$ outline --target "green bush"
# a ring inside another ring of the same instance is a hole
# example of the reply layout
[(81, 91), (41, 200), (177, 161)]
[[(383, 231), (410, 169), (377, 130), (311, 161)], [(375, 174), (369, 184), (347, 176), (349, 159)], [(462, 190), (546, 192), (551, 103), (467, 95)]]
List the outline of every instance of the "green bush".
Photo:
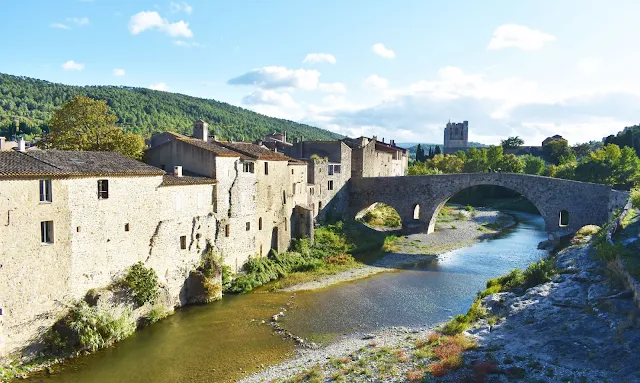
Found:
[(152, 308), (150, 312), (145, 316), (145, 320), (146, 324), (153, 324), (166, 317), (170, 314), (169, 313), (162, 305), (157, 304), (152, 307)]
[(638, 208), (640, 208), (640, 190), (636, 188), (635, 188), (631, 190), (631, 192), (630, 199), (633, 207), (637, 209)]
[(74, 336), (77, 340), (80, 349), (94, 351), (126, 338), (132, 334), (136, 328), (136, 322), (130, 309), (125, 310), (121, 315), (117, 317), (105, 309), (101, 309), (96, 306), (91, 307), (85, 301), (79, 301), (73, 306), (65, 320), (67, 327), (72, 331)]
[(528, 288), (532, 287), (551, 281), (556, 272), (554, 259), (550, 258), (542, 259), (536, 262), (530, 264), (527, 269), (523, 272), (524, 282), (523, 288)]
[(152, 268), (146, 268), (142, 262), (138, 262), (129, 268), (122, 282), (122, 284), (130, 289), (133, 295), (135, 302), (140, 306), (148, 302), (153, 303), (158, 295), (158, 281), (156, 273)]
[(613, 245), (608, 241), (602, 241), (595, 246), (595, 254), (598, 259), (608, 262), (614, 260), (619, 256), (623, 256), (627, 250), (626, 250), (622, 244), (618, 243)]

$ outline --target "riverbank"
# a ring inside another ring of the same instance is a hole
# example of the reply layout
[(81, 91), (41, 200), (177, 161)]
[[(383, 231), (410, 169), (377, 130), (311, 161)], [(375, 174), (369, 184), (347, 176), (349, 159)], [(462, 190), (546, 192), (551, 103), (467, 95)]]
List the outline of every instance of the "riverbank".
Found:
[(372, 228), (360, 222), (361, 230), (368, 231), (379, 230), (394, 236), (392, 240), (387, 240), (387, 253), (370, 262), (366, 262), (358, 267), (333, 274), (319, 276), (311, 281), (295, 284), (279, 290), (288, 292), (319, 289), (343, 282), (365, 278), (383, 272), (393, 271), (434, 259), (437, 255), (481, 241), (488, 240), (497, 236), (504, 230), (513, 226), (517, 223), (514, 216), (494, 210), (485, 208), (471, 209), (457, 205), (448, 207), (445, 214), (441, 214), (436, 224), (435, 232), (431, 234), (421, 233), (402, 235), (397, 231), (391, 232), (382, 228)]
[[(468, 337), (463, 346), (446, 346), (451, 355), (444, 355), (440, 343), (451, 344), (453, 338), (436, 340), (435, 329), (391, 328), (368, 334), (355, 334), (341, 339), (325, 348), (314, 350), (301, 350), (296, 358), (246, 378), (242, 382), (336, 381), (369, 382), (374, 380), (388, 382), (415, 381), (428, 381), (436, 376), (443, 376), (437, 381), (502, 381), (523, 380), (541, 382), (598, 381), (635, 382), (640, 380), (640, 360), (634, 357), (640, 350), (640, 312), (633, 301), (633, 296), (616, 274), (612, 273), (605, 262), (594, 257), (594, 250), (587, 237), (558, 253), (555, 259), (556, 273), (550, 281), (526, 289), (517, 288), (484, 297), (478, 310), (481, 318), (460, 336)], [(535, 266), (529, 273), (535, 273)]]

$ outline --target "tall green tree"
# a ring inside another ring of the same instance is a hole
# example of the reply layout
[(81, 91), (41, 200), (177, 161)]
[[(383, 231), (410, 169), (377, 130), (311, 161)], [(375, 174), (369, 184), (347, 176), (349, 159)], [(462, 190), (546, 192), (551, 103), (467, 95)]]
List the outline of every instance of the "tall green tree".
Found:
[(504, 172), (518, 173), (522, 173), (524, 169), (525, 165), (523, 160), (519, 157), (518, 157), (513, 154), (507, 154), (502, 157), (497, 165), (500, 170)]
[(442, 152), (439, 145), (436, 145), (433, 153), (435, 155), (442, 154)]
[(488, 169), (487, 160), (487, 149), (478, 149), (473, 147), (468, 150), (466, 154), (466, 158), (465, 162), (463, 166), (463, 171), (467, 173), (482, 172), (486, 171)]
[(85, 151), (110, 151), (119, 152), (131, 158), (141, 158), (144, 147), (144, 140), (140, 135), (129, 133), (124, 133), (121, 128), (116, 126), (117, 117), (111, 113), (110, 109), (104, 100), (97, 100), (84, 96), (76, 96), (54, 113), (49, 125), (50, 130), (42, 142), (44, 147), (50, 149)]
[(425, 155), (424, 150), (421, 145), (422, 144), (418, 144), (416, 151), (416, 161), (420, 162), (424, 162), (426, 158)]
[(486, 154), (487, 160), (487, 164), (488, 168), (493, 169), (498, 168), (503, 158), (503, 146), (490, 146)]
[(501, 141), (501, 145), (503, 149), (515, 149), (523, 145), (524, 145), (524, 140), (519, 137), (520, 136), (516, 136), (514, 137), (510, 137), (506, 139)]
[(573, 162), (576, 160), (573, 152), (569, 146), (567, 140), (555, 140), (546, 144), (543, 148), (543, 153), (547, 161), (553, 164), (558, 165), (569, 162)]
[(524, 170), (523, 168), (524, 173), (534, 175), (542, 175), (545, 169), (545, 164), (544, 160), (538, 157), (531, 155), (526, 155), (521, 157), (524, 162)]

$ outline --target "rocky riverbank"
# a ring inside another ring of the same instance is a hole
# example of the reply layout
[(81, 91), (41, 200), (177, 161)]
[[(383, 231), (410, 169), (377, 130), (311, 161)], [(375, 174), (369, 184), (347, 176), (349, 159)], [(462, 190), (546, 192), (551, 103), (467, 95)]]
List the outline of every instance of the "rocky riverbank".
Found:
[[(327, 287), (338, 283), (367, 277), (378, 273), (391, 271), (433, 259), (437, 255), (481, 241), (495, 237), (503, 230), (516, 224), (516, 221), (513, 216), (492, 209), (468, 209), (461, 206), (454, 206), (447, 210), (447, 214), (439, 217), (435, 232), (431, 234), (420, 233), (404, 235), (395, 232), (398, 236), (396, 240), (391, 242), (390, 252), (373, 262), (362, 267), (323, 277), (316, 280), (291, 286), (281, 290), (283, 291), (293, 291), (310, 290)], [(363, 230), (374, 230), (363, 224)], [(378, 229), (382, 231), (388, 230)]]
[(438, 381), (467, 381), (474, 382), (495, 381), (578, 382), (606, 381), (613, 382), (640, 382), (640, 359), (636, 358), (640, 349), (640, 311), (634, 303), (632, 293), (626, 289), (620, 278), (608, 268), (606, 262), (597, 260), (592, 246), (587, 238), (559, 252), (556, 259), (557, 273), (551, 281), (529, 288), (488, 295), (481, 301), (485, 311), (483, 317), (460, 336), (451, 338), (434, 336), (435, 329), (392, 328), (369, 334), (353, 334), (323, 348), (300, 350), (296, 358), (246, 378), (243, 382), (284, 381), (294, 378), (300, 381), (397, 382), (430, 380), (439, 375)]

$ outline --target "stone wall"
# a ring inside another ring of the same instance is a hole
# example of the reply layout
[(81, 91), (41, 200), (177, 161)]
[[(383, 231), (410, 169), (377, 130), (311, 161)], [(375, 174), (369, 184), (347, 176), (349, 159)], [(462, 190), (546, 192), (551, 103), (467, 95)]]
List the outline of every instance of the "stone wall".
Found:
[[(83, 297), (89, 289), (105, 287), (122, 275), (128, 267), (139, 261), (156, 270), (160, 282), (168, 292), (176, 307), (187, 302), (182, 289), (189, 272), (199, 263), (208, 243), (214, 243), (216, 220), (212, 211), (213, 185), (162, 186), (162, 176), (141, 177), (95, 177), (56, 179), (52, 180), (53, 203), (39, 203), (39, 180), (0, 181), (0, 211), (9, 212), (0, 241), (2, 252), (2, 263), (0, 283), (2, 312), (0, 327), (0, 355), (6, 355), (36, 342), (73, 300)], [(53, 221), (53, 244), (41, 243), (40, 225), (41, 221)], [(108, 180), (109, 194), (107, 199), (97, 199), (97, 181)], [(186, 238), (186, 249), (181, 248), (181, 236)]]
[[(364, 208), (376, 202), (382, 202), (390, 205), (396, 209), (403, 220), (403, 224), (414, 223), (413, 212), (416, 205), (420, 205), (420, 216), (419, 221), (426, 232), (433, 232), (438, 212), (448, 199), (458, 192), (468, 187), (480, 185), (493, 185), (506, 187), (519, 193), (532, 202), (540, 212), (545, 221), (546, 229), (549, 233), (561, 234), (574, 232), (584, 225), (591, 224), (600, 225), (608, 219), (612, 212), (624, 199), (619, 192), (614, 191), (608, 186), (545, 177), (505, 173), (474, 173), (472, 174), (456, 174), (425, 176), (397, 177), (387, 177), (371, 179), (355, 179), (351, 181), (350, 203), (346, 213), (351, 217)], [(567, 226), (560, 226), (560, 214), (563, 210), (568, 212), (569, 220)]]

